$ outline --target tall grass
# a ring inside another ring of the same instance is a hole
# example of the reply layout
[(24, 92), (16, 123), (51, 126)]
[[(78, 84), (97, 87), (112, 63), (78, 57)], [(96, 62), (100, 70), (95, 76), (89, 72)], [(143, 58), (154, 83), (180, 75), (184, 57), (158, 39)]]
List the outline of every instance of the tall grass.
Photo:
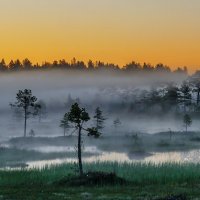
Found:
[[(99, 162), (95, 163), (84, 163), (84, 171), (94, 171), (115, 172), (118, 176), (123, 178), (129, 181), (134, 185), (142, 185), (169, 184), (173, 185), (180, 184), (191, 184), (200, 183), (200, 164), (188, 164), (168, 163), (157, 165), (152, 164), (134, 163), (127, 163), (105, 162)], [(48, 185), (63, 178), (71, 175), (75, 175), (74, 168), (74, 164), (70, 164), (55, 165), (47, 166), (41, 169), (36, 169), (10, 170), (6, 170), (0, 171), (0, 187), (5, 186), (13, 186), (32, 185), (43, 186)]]

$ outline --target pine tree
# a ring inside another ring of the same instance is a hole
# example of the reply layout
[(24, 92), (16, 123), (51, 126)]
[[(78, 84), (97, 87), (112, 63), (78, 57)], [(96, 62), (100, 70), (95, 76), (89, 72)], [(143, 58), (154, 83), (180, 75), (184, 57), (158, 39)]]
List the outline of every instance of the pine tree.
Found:
[(180, 102), (184, 103), (183, 104), (184, 112), (185, 114), (187, 110), (186, 111), (187, 105), (188, 107), (191, 103), (192, 96), (191, 95), (191, 89), (188, 83), (187, 82), (183, 82), (182, 86), (181, 84), (180, 93), (181, 91)]
[(104, 127), (104, 121), (106, 120), (103, 116), (103, 115), (101, 110), (98, 106), (95, 111), (94, 120), (95, 118), (95, 127), (97, 132), (101, 134), (100, 132)]
[(117, 128), (121, 125), (121, 122), (119, 118), (116, 118), (113, 122), (114, 127)]
[(190, 127), (192, 123), (192, 120), (189, 114), (185, 114), (183, 120), (185, 126), (186, 132), (187, 134), (188, 128), (189, 127)]
[(68, 113), (66, 113), (63, 118), (60, 122), (60, 127), (62, 127), (64, 131), (64, 136), (66, 136), (66, 130), (70, 128), (69, 122)]
[(69, 113), (67, 113), (68, 119), (71, 124), (78, 132), (78, 146), (77, 144), (78, 150), (78, 156), (79, 172), (81, 177), (83, 174), (82, 157), (82, 137), (83, 131), (86, 131), (88, 134), (88, 136), (92, 136), (98, 139), (99, 135), (95, 129), (94, 127), (85, 129), (84, 127), (85, 123), (86, 123), (90, 120), (90, 116), (89, 115), (85, 109), (86, 108), (80, 108), (78, 103), (76, 103), (72, 105)]
[(32, 91), (28, 89), (23, 90), (25, 91), (19, 90), (19, 91), (16, 96), (17, 103), (16, 101), (14, 104), (10, 104), (11, 106), (22, 111), (23, 111), (24, 117), (24, 137), (26, 137), (27, 124), (27, 120), (30, 116), (34, 116), (39, 114), (38, 113), (41, 107), (37, 102), (37, 98), (36, 97), (32, 95)]

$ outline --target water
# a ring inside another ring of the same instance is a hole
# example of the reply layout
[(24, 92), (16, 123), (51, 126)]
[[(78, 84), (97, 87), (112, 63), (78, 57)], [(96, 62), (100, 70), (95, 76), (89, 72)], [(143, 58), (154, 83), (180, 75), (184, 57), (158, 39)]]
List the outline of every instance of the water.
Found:
[[(84, 158), (84, 162), (90, 163), (95, 162), (112, 162), (125, 163), (123, 162), (130, 163), (134, 163), (138, 162), (145, 163), (152, 163), (156, 164), (169, 163), (200, 163), (200, 150), (196, 150), (181, 152), (170, 152), (162, 153), (152, 152), (152, 153), (145, 156), (137, 154), (131, 156), (125, 153), (110, 152), (106, 152), (102, 151), (103, 152), (99, 153), (101, 151), (97, 150), (99, 154), (99, 155), (92, 156)], [(77, 158), (75, 156), (74, 158), (56, 159), (51, 160), (35, 161), (27, 162), (28, 166), (28, 168), (41, 168), (48, 165), (54, 165), (66, 163), (77, 162)]]
[[(76, 147), (72, 146), (41, 146), (37, 147), (28, 147), (25, 149), (30, 150), (38, 151), (44, 153), (57, 153), (61, 152), (59, 153), (66, 152), (74, 152), (76, 151)], [(95, 153), (101, 153), (101, 151), (96, 148), (98, 147), (94, 146), (87, 146), (83, 148), (84, 152)]]

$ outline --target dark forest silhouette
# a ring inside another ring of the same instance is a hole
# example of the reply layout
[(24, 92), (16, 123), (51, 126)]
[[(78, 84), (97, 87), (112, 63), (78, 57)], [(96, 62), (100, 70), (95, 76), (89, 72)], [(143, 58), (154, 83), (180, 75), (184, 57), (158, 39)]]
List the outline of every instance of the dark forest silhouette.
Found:
[(77, 61), (74, 57), (70, 63), (63, 59), (58, 61), (54, 60), (52, 63), (48, 62), (44, 62), (41, 64), (34, 64), (27, 58), (22, 61), (21, 62), (19, 59), (15, 60), (11, 60), (7, 65), (5, 61), (3, 58), (0, 62), (0, 72), (24, 71), (31, 70), (43, 70), (52, 69), (73, 70), (84, 70), (91, 71), (96, 70), (94, 71), (101, 70), (107, 70), (125, 72), (132, 72), (136, 73), (141, 72), (156, 73), (154, 72), (168, 73), (172, 73), (187, 74), (187, 67), (179, 67), (176, 69), (172, 71), (170, 67), (160, 63), (154, 66), (155, 65), (147, 64), (148, 63), (141, 64), (133, 61), (123, 66), (121, 66), (114, 64), (110, 63), (106, 63), (99, 61), (94, 62), (90, 60), (86, 63), (82, 61)]

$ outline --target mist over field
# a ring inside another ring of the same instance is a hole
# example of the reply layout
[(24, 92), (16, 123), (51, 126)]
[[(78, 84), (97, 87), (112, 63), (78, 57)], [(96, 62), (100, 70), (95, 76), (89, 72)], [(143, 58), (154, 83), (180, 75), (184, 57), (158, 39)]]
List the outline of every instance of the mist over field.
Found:
[(200, 199), (200, 59), (200, 0), (98, 0), (0, 0), (0, 19), (1, 25), (0, 42), (0, 200), (62, 200), (66, 199), (77, 200), (193, 200)]
[[(199, 105), (198, 85), (193, 84), (193, 79), (198, 81), (198, 74), (190, 76), (186, 73), (164, 72), (148, 72), (118, 71), (105, 69), (97, 70), (69, 70), (55, 69), (41, 70), (26, 70), (0, 73), (0, 88), (1, 92), (0, 105), (0, 158), (2, 161), (0, 167), (19, 167), (17, 166), (41, 167), (47, 164), (56, 164), (77, 161), (77, 138), (78, 134), (77, 129), (71, 128), (67, 128), (65, 134), (61, 122), (65, 114), (69, 112), (73, 104), (77, 103), (89, 113), (90, 119), (83, 127), (82, 140), (82, 146), (84, 162), (105, 161), (130, 162), (140, 161), (145, 162), (166, 162), (179, 160), (183, 162), (187, 159), (193, 162), (199, 148), (199, 116), (198, 103)], [(26, 136), (24, 130), (24, 113), (19, 111), (17, 107), (9, 106), (17, 101), (16, 96), (19, 90), (23, 90), (30, 89), (33, 95), (37, 97), (37, 103), (42, 105), (42, 115), (31, 116), (27, 117)], [(102, 111), (103, 125), (100, 131), (101, 135), (98, 139), (88, 137), (87, 128), (96, 127), (96, 122), (94, 118), (97, 107)], [(184, 123), (183, 118), (186, 113), (190, 114), (192, 123), (186, 127)], [(185, 154), (181, 153), (186, 150)], [(173, 153), (169, 156), (169, 152)]]
[[(14, 72), (0, 75), (0, 88), (1, 92), (0, 105), (0, 123), (1, 127), (0, 134), (0, 138), (7, 138), (19, 136), (22, 136), (23, 132), (23, 118), (16, 118), (9, 104), (15, 102), (16, 93), (20, 90), (27, 89), (31, 89), (33, 94), (34, 95), (45, 103), (47, 108), (47, 115), (39, 122), (37, 117), (29, 120), (27, 130), (34, 129), (37, 136), (58, 136), (62, 135), (62, 129), (59, 127), (60, 121), (65, 112), (69, 111), (70, 105), (71, 103), (76, 101), (80, 102), (82, 107), (86, 107), (92, 118), (96, 107), (100, 106), (107, 118), (104, 133), (105, 135), (116, 134), (113, 125), (113, 120), (118, 117), (122, 123), (120, 130), (120, 134), (127, 134), (133, 132), (145, 132), (150, 133), (162, 131), (166, 131), (170, 128), (174, 130), (181, 130), (181, 122), (174, 120), (174, 116), (167, 115), (168, 120), (162, 119), (156, 116), (152, 116), (141, 114), (141, 116), (130, 112), (125, 106), (123, 109), (123, 104), (134, 103), (138, 96), (142, 94), (142, 91), (149, 90), (153, 88), (163, 87), (167, 84), (171, 83), (180, 84), (186, 77), (185, 75), (173, 74), (166, 74), (161, 76), (158, 74), (144, 74), (136, 75), (125, 73), (127, 74), (117, 74), (113, 72), (105, 71), (101, 71), (97, 73), (92, 72), (52, 70), (53, 71), (48, 71)], [(120, 105), (122, 108), (118, 109)]]

